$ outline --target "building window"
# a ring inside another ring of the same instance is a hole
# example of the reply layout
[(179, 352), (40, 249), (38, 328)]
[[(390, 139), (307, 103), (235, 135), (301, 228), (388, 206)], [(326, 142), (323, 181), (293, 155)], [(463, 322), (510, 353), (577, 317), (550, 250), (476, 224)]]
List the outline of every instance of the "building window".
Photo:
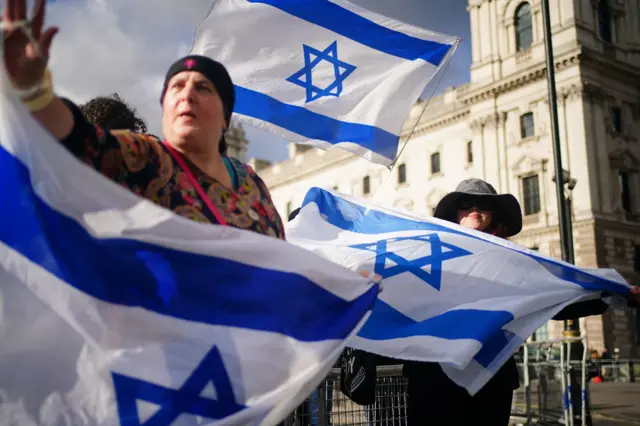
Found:
[(290, 200), (286, 205), (286, 215), (289, 216), (291, 214), (292, 210), (292, 203)]
[(440, 154), (441, 153), (438, 152), (431, 154), (430, 160), (431, 164), (431, 174), (435, 174), (440, 173), (441, 169), (440, 158)]
[(610, 112), (611, 126), (613, 131), (618, 133), (622, 133), (622, 112), (620, 107), (614, 106), (610, 108)]
[(539, 182), (538, 175), (534, 175), (522, 179), (522, 184), (523, 188), (524, 210), (525, 215), (532, 215), (540, 212), (540, 199)]
[(611, 12), (609, 7), (608, 0), (600, 0), (597, 7), (598, 25), (600, 38), (608, 43), (612, 43), (612, 21)]
[(398, 183), (401, 184), (406, 183), (406, 164), (401, 164), (398, 166), (397, 173)]
[(370, 178), (369, 176), (365, 176), (362, 181), (362, 191), (364, 195), (366, 195), (370, 193)]
[(466, 147), (466, 152), (467, 162), (468, 164), (472, 164), (473, 162), (473, 148), (472, 141), (468, 141)]
[(533, 113), (529, 112), (524, 114), (520, 117), (521, 137), (523, 139), (529, 138), (535, 136), (534, 124), (534, 120)]
[(620, 194), (621, 206), (623, 210), (627, 212), (631, 212), (631, 197), (630, 184), (629, 173), (625, 172), (619, 172), (619, 182)]
[(530, 3), (525, 2), (520, 4), (516, 10), (515, 19), (516, 41), (516, 47), (517, 51), (527, 50), (531, 47), (533, 40), (533, 30)]

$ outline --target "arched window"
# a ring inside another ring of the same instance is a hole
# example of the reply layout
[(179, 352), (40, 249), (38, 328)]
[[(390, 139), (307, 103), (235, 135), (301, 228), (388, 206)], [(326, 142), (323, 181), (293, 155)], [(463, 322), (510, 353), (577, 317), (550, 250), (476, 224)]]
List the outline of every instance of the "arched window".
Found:
[(517, 7), (515, 15), (516, 45), (517, 51), (525, 50), (531, 47), (533, 40), (533, 32), (531, 10), (530, 3), (524, 2)]
[(611, 12), (607, 0), (600, 0), (598, 3), (597, 10), (599, 33), (600, 37), (605, 41), (611, 43), (612, 41)]

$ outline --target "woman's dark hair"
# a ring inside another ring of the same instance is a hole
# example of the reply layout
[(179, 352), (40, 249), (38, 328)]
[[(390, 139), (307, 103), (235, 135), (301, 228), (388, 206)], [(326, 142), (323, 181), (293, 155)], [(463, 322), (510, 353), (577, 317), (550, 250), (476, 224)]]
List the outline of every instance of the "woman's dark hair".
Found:
[(107, 97), (97, 97), (80, 106), (81, 111), (87, 120), (93, 124), (98, 126), (105, 130), (128, 130), (139, 133), (147, 133), (147, 127), (145, 121), (137, 115), (137, 110), (128, 106), (116, 92), (112, 95)]
[(227, 154), (227, 148), (228, 146), (225, 137), (223, 136), (220, 141), (219, 144), (219, 154), (223, 156), (226, 156)]

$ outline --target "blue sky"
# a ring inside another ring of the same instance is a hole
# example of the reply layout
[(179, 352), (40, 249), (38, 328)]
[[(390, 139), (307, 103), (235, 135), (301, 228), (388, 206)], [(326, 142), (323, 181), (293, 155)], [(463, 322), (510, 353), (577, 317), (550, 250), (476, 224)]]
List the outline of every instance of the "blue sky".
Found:
[[(48, 22), (60, 27), (61, 31), (54, 43), (51, 60), (54, 83), (58, 93), (80, 103), (93, 97), (117, 92), (129, 103), (137, 108), (147, 122), (152, 133), (160, 135), (160, 109), (158, 99), (164, 74), (169, 65), (177, 58), (187, 53), (191, 47), (194, 30), (206, 14), (212, 4), (211, 0), (58, 0), (50, 1)], [(462, 42), (436, 92), (468, 82), (471, 59), (470, 32), (465, 0), (350, 0), (354, 3), (390, 17), (436, 31), (462, 38)], [(246, 128), (249, 141), (249, 157), (256, 157), (274, 161), (286, 158), (286, 142), (258, 129)]]

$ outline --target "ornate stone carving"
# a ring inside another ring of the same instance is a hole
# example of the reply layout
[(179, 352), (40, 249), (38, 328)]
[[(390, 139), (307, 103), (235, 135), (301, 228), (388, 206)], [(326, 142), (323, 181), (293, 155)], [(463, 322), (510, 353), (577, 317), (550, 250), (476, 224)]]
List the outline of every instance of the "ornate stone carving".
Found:
[(491, 113), (477, 118), (471, 121), (470, 126), (471, 130), (476, 131), (484, 127), (491, 128), (501, 125), (506, 122), (507, 116), (507, 112), (498, 112), (496, 113)]
[(478, 8), (486, 1), (484, 0), (469, 0), (468, 3), (467, 7), (467, 11), (471, 11), (474, 8)]
[(565, 98), (568, 101), (581, 100), (585, 92), (585, 88), (581, 85), (576, 84), (572, 84), (572, 85), (564, 87), (560, 90), (561, 96)]
[(481, 119), (473, 119), (469, 124), (470, 129), (475, 133), (481, 131), (483, 127), (483, 124)]

